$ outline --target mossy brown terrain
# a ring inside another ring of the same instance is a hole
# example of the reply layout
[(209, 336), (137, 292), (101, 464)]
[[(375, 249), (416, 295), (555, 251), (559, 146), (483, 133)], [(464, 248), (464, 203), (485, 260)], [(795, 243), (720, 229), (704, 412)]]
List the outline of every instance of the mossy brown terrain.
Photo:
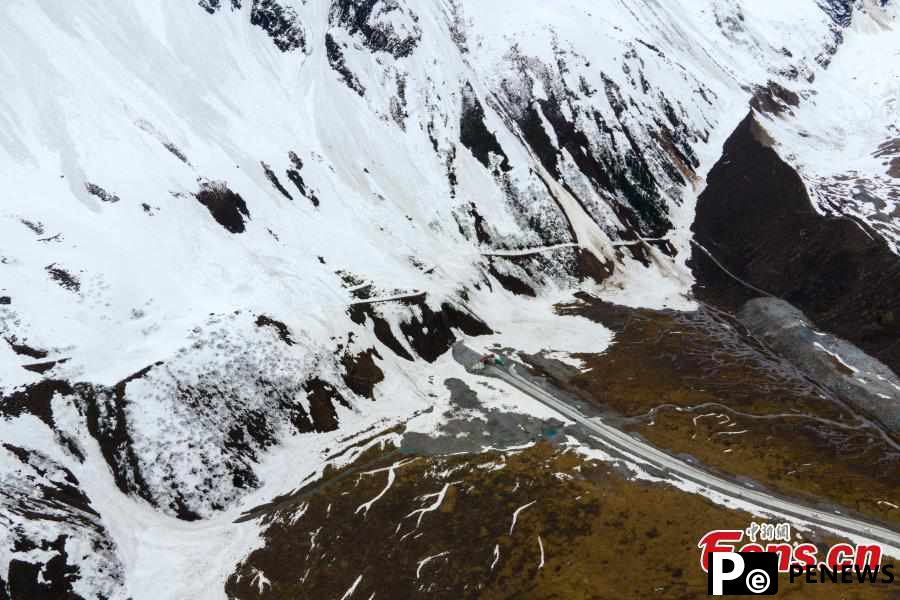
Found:
[(576, 355), (585, 365), (584, 371), (544, 369), (556, 384), (621, 418), (621, 427), (639, 433), (655, 445), (675, 453), (691, 455), (707, 466), (729, 476), (749, 478), (778, 493), (832, 509), (832, 504), (887, 522), (900, 523), (900, 463), (895, 441), (873, 424), (861, 418), (746, 333), (738, 322), (718, 310), (703, 306), (694, 313), (625, 308), (582, 296), (579, 303), (558, 307), (563, 314), (579, 314), (604, 323), (616, 332), (615, 342), (604, 353)]
[[(305, 495), (292, 505), (283, 503), (262, 518), (265, 524), (264, 543), (238, 566), (225, 588), (231, 598), (341, 598), (355, 584), (353, 598), (537, 598), (583, 599), (660, 598), (706, 598), (706, 577), (699, 567), (698, 541), (709, 529), (745, 528), (753, 518), (666, 485), (631, 481), (610, 464), (587, 460), (580, 454), (541, 443), (523, 451), (442, 457), (399, 457), (390, 449), (371, 451), (331, 478), (326, 492)], [(785, 576), (780, 583), (784, 595), (793, 598), (887, 598), (886, 587), (866, 585), (847, 588), (790, 584)]]

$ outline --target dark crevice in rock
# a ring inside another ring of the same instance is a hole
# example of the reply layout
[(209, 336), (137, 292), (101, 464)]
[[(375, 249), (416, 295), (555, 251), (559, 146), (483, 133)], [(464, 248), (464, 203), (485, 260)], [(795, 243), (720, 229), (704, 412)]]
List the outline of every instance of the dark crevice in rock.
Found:
[(556, 179), (561, 178), (558, 164), (558, 151), (544, 128), (540, 115), (534, 107), (530, 105), (523, 109), (517, 122), (529, 146), (534, 152), (545, 169)]
[(25, 219), (20, 219), (20, 222), (27, 227), (34, 233), (37, 235), (43, 235), (45, 232), (45, 228), (43, 224), (44, 223), (32, 221)]
[(267, 178), (274, 187), (284, 196), (289, 200), (293, 200), (293, 198), (285, 187), (281, 183), (274, 172), (268, 164), (264, 162), (260, 162)]
[(365, 88), (353, 72), (349, 68), (346, 63), (342, 48), (330, 33), (327, 33), (325, 41), (326, 51), (329, 63), (332, 69), (340, 75), (344, 83), (361, 97), (365, 95)]
[(390, 105), (389, 110), (393, 120), (404, 132), (406, 129), (406, 120), (409, 116), (407, 110), (407, 99), (406, 95), (407, 81), (404, 75), (397, 73), (395, 78), (395, 82), (397, 87), (397, 95), (390, 98)]
[(287, 169), (286, 173), (288, 178), (298, 189), (302, 196), (310, 200), (314, 207), (318, 207), (320, 202), (314, 191), (307, 186), (300, 172), (303, 168), (303, 162), (295, 152), (289, 152), (289, 158), (294, 168)]
[(491, 169), (491, 154), (496, 155), (501, 158), (499, 168), (503, 171), (511, 171), (511, 166), (494, 133), (487, 129), (485, 122), (485, 112), (471, 84), (467, 83), (462, 92), (462, 108), (460, 120), (460, 141), (487, 169)]
[(64, 236), (60, 233), (55, 234), (55, 235), (43, 238), (40, 238), (36, 241), (43, 243), (55, 242), (58, 243), (62, 242)]
[(74, 389), (68, 382), (57, 380), (44, 380), (33, 384), (2, 398), (0, 405), (0, 413), (5, 417), (17, 417), (23, 414), (31, 414), (37, 417), (52, 429), (56, 429), (51, 407), (51, 401), (57, 393), (63, 396), (74, 394)]
[[(451, 198), (456, 198), (456, 192), (458, 185), (458, 178), (455, 167), (456, 155), (457, 150), (454, 144), (447, 153), (445, 162), (446, 168), (446, 174)], [(436, 140), (432, 139), (432, 140), (436, 148)]]

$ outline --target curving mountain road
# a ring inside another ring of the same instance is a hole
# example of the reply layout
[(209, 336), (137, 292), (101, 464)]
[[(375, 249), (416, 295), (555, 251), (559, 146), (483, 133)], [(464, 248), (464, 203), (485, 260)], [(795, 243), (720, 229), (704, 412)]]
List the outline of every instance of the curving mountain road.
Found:
[[(874, 541), (890, 547), (884, 550), (895, 556), (900, 548), (900, 533), (885, 527), (838, 514), (829, 513), (753, 489), (739, 483), (724, 479), (674, 457), (622, 431), (586, 416), (570, 405), (534, 383), (520, 373), (513, 362), (504, 367), (490, 365), (478, 373), (499, 378), (526, 394), (577, 423), (593, 434), (596, 440), (611, 448), (617, 453), (637, 462), (648, 464), (668, 474), (698, 485), (703, 489), (715, 491), (726, 497), (749, 503), (767, 513), (796, 520), (850, 537)], [(478, 357), (478, 353), (463, 345), (466, 355)], [(459, 361), (461, 355), (454, 353)]]

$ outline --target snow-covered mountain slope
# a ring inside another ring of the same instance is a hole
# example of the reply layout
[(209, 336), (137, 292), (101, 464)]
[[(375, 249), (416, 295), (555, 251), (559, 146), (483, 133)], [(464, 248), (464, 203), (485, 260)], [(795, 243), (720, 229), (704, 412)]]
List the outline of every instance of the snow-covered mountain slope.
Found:
[(812, 84), (798, 88), (802, 101), (785, 114), (768, 116), (764, 123), (778, 145), (778, 152), (800, 172), (817, 208), (825, 215), (845, 215), (857, 218), (887, 240), (895, 253), (900, 253), (900, 150), (900, 74), (893, 66), (900, 55), (896, 5), (881, 7), (873, 1), (865, 5), (865, 16), (860, 15), (844, 34), (845, 43), (828, 68)]
[(818, 326), (856, 344), (897, 372), (900, 368), (900, 319), (900, 261), (898, 257), (897, 200), (900, 196), (895, 143), (900, 119), (897, 103), (900, 81), (895, 65), (898, 55), (898, 6), (866, 2), (858, 6), (842, 36), (842, 45), (829, 64), (813, 81), (797, 81), (787, 89), (773, 85), (753, 99), (754, 110), (727, 141), (722, 158), (709, 173), (706, 190), (700, 195), (694, 226), (698, 242), (710, 250), (718, 265), (697, 252), (694, 266), (698, 296), (730, 311), (757, 294), (731, 276), (799, 306)]
[(82, 597), (150, 597), (133, 580), (137, 562), (153, 560), (152, 542), (129, 535), (123, 515), (132, 510), (157, 531), (190, 532), (291, 475), (271, 465), (296, 460), (296, 453), (339, 438), (337, 431), (395, 422), (429, 405), (428, 391), (419, 385), (457, 337), (513, 328), (508, 312), (546, 311), (548, 300), (584, 284), (621, 303), (689, 306), (688, 242), (696, 195), (723, 142), (761, 89), (824, 80), (829, 62), (840, 68), (844, 27), (874, 27), (878, 20), (845, 2), (695, 1), (538, 2), (446, 0), (247, 0), (60, 2), (7, 2), (0, 9), (0, 166), (0, 392), (3, 396), (3, 508), (12, 520), (4, 526), (1, 596), (70, 588)]

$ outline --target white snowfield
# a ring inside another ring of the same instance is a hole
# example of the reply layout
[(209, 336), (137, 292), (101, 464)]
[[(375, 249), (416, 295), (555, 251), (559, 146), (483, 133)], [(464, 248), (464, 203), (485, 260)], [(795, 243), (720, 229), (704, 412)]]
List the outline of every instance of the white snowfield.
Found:
[(800, 90), (803, 102), (784, 118), (766, 118), (763, 125), (773, 134), (779, 154), (801, 174), (817, 209), (824, 214), (841, 214), (853, 216), (886, 239), (895, 253), (900, 253), (900, 223), (896, 218), (900, 211), (900, 71), (895, 67), (900, 54), (900, 36), (898, 32), (898, 9), (894, 2), (880, 9), (875, 1), (865, 0), (871, 18), (853, 22), (844, 44), (828, 68), (809, 85)]
[[(17, 541), (54, 542), (62, 535), (68, 562), (82, 569), (72, 591), (85, 598), (150, 600), (221, 599), (226, 576), (259, 542), (259, 523), (233, 523), (240, 513), (300, 486), (345, 446), (447, 400), (442, 378), (460, 371), (445, 354), (430, 364), (399, 329), (447, 305), (479, 318), (495, 332), (478, 343), (568, 353), (603, 350), (611, 332), (584, 319), (556, 317), (551, 306), (581, 289), (629, 306), (691, 308), (690, 231), (697, 196), (728, 135), (746, 114), (753, 88), (772, 80), (789, 88), (823, 81), (817, 103), (851, 79), (870, 47), (892, 53), (897, 8), (864, 1), (834, 58), (835, 76), (820, 61), (836, 43), (837, 26), (816, 0), (615, 1), (461, 0), (375, 2), (366, 22), (390, 42), (381, 46), (337, 18), (343, 0), (214, 1), (210, 0), (10, 0), (0, 3), (0, 398), (0, 489), (0, 580), (13, 559), (43, 565), (54, 552), (15, 549)], [(78, 391), (50, 393), (44, 420), (5, 399), (48, 380), (107, 389), (93, 413)], [(312, 413), (313, 397), (304, 384), (315, 379), (339, 393), (337, 432), (298, 433), (296, 415)], [(88, 528), (66, 511), (30, 521), (16, 508), (66, 484), (84, 495)], [(374, 387), (374, 402), (348, 389), (342, 356), (376, 349), (384, 380)], [(579, 248), (612, 265), (615, 273), (599, 287), (574, 272)], [(665, 237), (678, 253), (672, 259), (648, 245), (649, 267), (635, 260), (623, 239)], [(372, 318), (353, 320), (351, 312), (370, 310), (389, 326), (410, 362), (380, 341)], [(534, 288), (534, 298), (509, 293), (489, 270), (491, 263)], [(656, 210), (639, 211), (625, 188), (649, 179)], [(544, 416), (550, 409), (519, 393), (496, 403)], [(864, 106), (892, 115), (890, 76)], [(279, 6), (283, 27), (254, 26), (259, 7)], [(798, 110), (792, 127), (816, 128), (819, 120)], [(517, 265), (525, 259), (545, 262), (539, 274)], [(556, 133), (570, 125), (584, 136), (568, 141)], [(64, 358), (41, 373), (23, 367)], [(143, 487), (144, 495), (123, 493), (122, 486)], [(853, 110), (848, 90), (839, 110)], [(261, 316), (285, 327), (259, 326)], [(179, 506), (198, 520), (178, 519)], [(672, 224), (654, 228), (654, 215)]]

